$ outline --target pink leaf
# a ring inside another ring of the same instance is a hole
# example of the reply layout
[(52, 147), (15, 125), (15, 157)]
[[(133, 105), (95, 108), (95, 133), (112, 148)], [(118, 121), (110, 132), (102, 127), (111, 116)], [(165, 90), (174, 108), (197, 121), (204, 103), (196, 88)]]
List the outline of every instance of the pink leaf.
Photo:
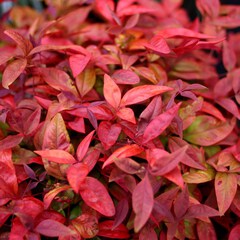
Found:
[(223, 44), (223, 63), (226, 70), (229, 71), (233, 70), (235, 68), (237, 61), (237, 57), (232, 46), (226, 41), (224, 41)]
[(5, 138), (1, 140), (0, 141), (0, 151), (1, 151), (13, 148), (20, 144), (23, 139), (23, 136), (20, 134), (16, 135), (9, 135)]
[(140, 154), (143, 150), (144, 149), (136, 144), (131, 144), (133, 145), (127, 145), (117, 149), (117, 150), (113, 152), (111, 156), (104, 162), (103, 167), (103, 168), (110, 164), (114, 162), (115, 159), (120, 158), (125, 158), (133, 156)]
[(2, 78), (2, 86), (7, 89), (9, 89), (9, 85), (11, 85), (20, 75), (23, 72), (27, 65), (27, 60), (24, 58), (20, 58), (15, 60), (9, 64), (8, 64), (3, 73)]
[(85, 181), (81, 184), (80, 194), (83, 200), (86, 204), (100, 213), (105, 216), (109, 217), (115, 215), (115, 207), (111, 198), (108, 192), (104, 186), (97, 179), (90, 177), (86, 177)]
[(170, 154), (164, 150), (160, 149), (148, 149), (147, 152), (147, 159), (149, 163), (150, 167), (151, 174), (157, 176), (166, 174), (173, 170), (178, 164), (185, 156), (188, 146), (187, 145), (183, 147), (182, 147)]
[(36, 71), (36, 73), (38, 73), (48, 85), (55, 89), (59, 91), (67, 91), (73, 93), (74, 95), (78, 95), (75, 87), (71, 79), (67, 73), (59, 69), (55, 68), (37, 68)]
[(201, 13), (203, 15), (207, 14), (209, 17), (214, 18), (218, 17), (220, 6), (220, 1), (218, 0), (197, 0), (196, 3), (197, 7)]
[(95, 130), (94, 130), (91, 132), (82, 140), (77, 149), (77, 158), (79, 162), (82, 161), (83, 157), (85, 156), (87, 152)]
[(139, 16), (141, 15), (137, 14), (133, 14), (135, 15), (130, 16), (126, 23), (124, 27), (126, 29), (130, 29), (134, 27), (138, 22), (139, 20)]
[(166, 55), (171, 53), (172, 51), (168, 45), (165, 39), (161, 36), (155, 36), (148, 42), (150, 43), (146, 43), (145, 46), (146, 48), (151, 50), (161, 55)]
[(116, 70), (112, 76), (112, 77), (115, 81), (115, 83), (120, 84), (130, 84), (130, 85), (139, 83), (140, 80), (137, 74), (136, 75), (133, 71), (129, 70), (126, 70), (122, 69), (120, 70)]
[(37, 150), (39, 151), (35, 151), (35, 153), (39, 154), (41, 157), (47, 159), (48, 161), (52, 161), (58, 163), (63, 163), (61, 164), (67, 163), (69, 164), (74, 163), (76, 162), (75, 158), (69, 153), (63, 150)]
[(206, 39), (216, 38), (214, 37), (216, 36), (211, 36), (203, 34), (193, 31), (189, 29), (183, 28), (166, 28), (168, 29), (164, 29), (159, 32), (158, 32), (156, 36), (157, 36), (165, 38), (179, 37), (186, 38)]
[(52, 237), (56, 237), (67, 236), (75, 234), (75, 232), (68, 227), (57, 221), (49, 219), (45, 220), (44, 220), (37, 225), (34, 230), (39, 233), (45, 236)]
[(105, 238), (120, 239), (129, 239), (130, 236), (127, 227), (125, 225), (121, 224), (113, 229), (113, 221), (111, 220), (106, 220), (106, 221), (99, 223), (99, 229), (98, 236), (107, 237)]
[(51, 203), (53, 200), (60, 192), (65, 191), (71, 188), (69, 185), (62, 185), (64, 186), (56, 187), (52, 190), (50, 191), (46, 194), (45, 194), (43, 202), (44, 202), (44, 208), (47, 209), (48, 209), (51, 204)]
[(96, 0), (95, 3), (95, 7), (98, 13), (102, 15), (104, 18), (110, 22), (114, 21), (113, 20), (113, 14), (112, 14), (114, 10), (114, 1), (112, 0), (106, 0), (108, 1), (102, 0)]
[(219, 211), (220, 215), (225, 215), (223, 214), (227, 211), (231, 204), (237, 191), (237, 175), (233, 173), (218, 172), (216, 175), (215, 179), (215, 183), (214, 183), (217, 200)]
[(116, 208), (116, 210), (115, 219), (113, 224), (112, 229), (115, 229), (117, 227), (123, 222), (127, 215), (129, 210), (129, 205), (127, 199), (126, 200), (125, 198), (120, 201), (119, 202)]
[(117, 109), (119, 106), (121, 99), (121, 92), (118, 86), (117, 85), (109, 75), (105, 74), (104, 77), (104, 86), (103, 88), (104, 96), (106, 100), (113, 108)]
[(211, 146), (224, 139), (231, 133), (235, 125), (235, 121), (233, 118), (231, 121), (221, 122), (210, 116), (204, 115), (200, 115), (195, 118), (195, 119), (193, 123), (184, 131), (184, 139), (192, 143), (203, 146)]
[(121, 127), (118, 123), (114, 124), (110, 124), (112, 123), (106, 121), (102, 121), (99, 126), (98, 129), (98, 136), (104, 148), (105, 149), (107, 150), (113, 146), (117, 140), (119, 135), (121, 132)]
[(187, 211), (184, 217), (185, 218), (194, 218), (209, 217), (218, 216), (219, 214), (220, 213), (216, 210), (206, 205), (202, 204), (196, 204), (191, 206), (190, 206)]
[(85, 68), (89, 62), (91, 58), (90, 54), (85, 56), (84, 55), (76, 54), (77, 55), (70, 56), (69, 61), (70, 67), (72, 71), (74, 77), (78, 76)]
[(78, 217), (72, 220), (71, 223), (74, 227), (80, 234), (81, 235), (79, 240), (83, 239), (81, 237), (86, 238), (94, 238), (97, 234), (99, 230), (98, 227), (98, 219), (96, 216), (88, 214), (89, 213), (83, 213)]
[(234, 116), (240, 120), (240, 113), (239, 108), (234, 101), (229, 98), (221, 98), (217, 100), (216, 99), (216, 103), (218, 103), (218, 104), (229, 112), (233, 114), (233, 116)]
[(147, 174), (146, 174), (144, 178), (136, 187), (133, 192), (132, 199), (133, 205), (133, 209), (136, 215), (134, 221), (134, 228), (135, 232), (139, 232), (140, 229), (145, 225), (149, 218), (153, 208), (154, 204), (153, 190)]
[(237, 224), (237, 225), (233, 227), (230, 233), (228, 240), (235, 240), (239, 239), (240, 233), (240, 224)]
[(199, 221), (197, 223), (197, 231), (199, 239), (200, 240), (217, 240), (217, 237), (214, 227), (211, 222), (207, 222)]
[(146, 128), (143, 135), (144, 143), (146, 143), (151, 140), (155, 138), (161, 134), (171, 123), (174, 118), (177, 114), (181, 103), (178, 103), (178, 104), (174, 106), (165, 112), (154, 118), (149, 124)]
[(163, 93), (169, 91), (173, 89), (165, 86), (149, 85), (142, 85), (129, 90), (123, 97), (121, 101), (121, 106), (131, 105), (134, 104), (142, 102), (152, 97)]
[(70, 185), (76, 193), (78, 193), (81, 187), (82, 182), (84, 181), (89, 172), (88, 166), (86, 164), (82, 163), (77, 163), (70, 166), (67, 171), (67, 178)]
[(136, 120), (135, 118), (134, 111), (130, 108), (122, 108), (118, 110), (116, 114), (120, 119), (130, 122), (134, 124), (136, 124)]
[(24, 37), (14, 30), (10, 29), (6, 30), (5, 29), (4, 33), (9, 36), (9, 37), (15, 41), (22, 51), (25, 56), (31, 51), (33, 47), (30, 41), (24, 38)]
[(226, 121), (225, 117), (222, 114), (217, 108), (210, 103), (206, 101), (204, 101), (202, 105), (201, 111), (202, 111), (211, 115), (219, 119), (224, 122), (225, 121)]
[(184, 188), (178, 195), (175, 201), (174, 206), (174, 212), (176, 216), (177, 219), (179, 220), (184, 217), (188, 208), (189, 208), (189, 196), (188, 187), (186, 184)]
[(123, 171), (129, 174), (134, 174), (138, 173), (142, 171), (144, 171), (144, 167), (143, 167), (138, 163), (130, 158), (117, 158), (114, 162), (118, 167), (119, 168)]

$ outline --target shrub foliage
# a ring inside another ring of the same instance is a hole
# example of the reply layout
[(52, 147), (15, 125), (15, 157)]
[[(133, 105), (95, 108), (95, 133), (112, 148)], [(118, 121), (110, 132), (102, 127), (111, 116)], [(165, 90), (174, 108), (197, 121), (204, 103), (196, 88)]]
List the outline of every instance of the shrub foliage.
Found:
[(159, 2), (151, 0), (97, 0), (93, 1), (81, 0), (45, 0), (43, 12), (38, 12), (29, 7), (15, 5), (1, 20), (1, 44), (0, 67), (1, 71), (0, 106), (0, 239), (37, 239), (54, 237), (62, 240), (89, 239), (149, 239), (153, 240), (192, 239), (209, 240), (222, 239), (237, 240), (240, 235), (240, 175), (240, 143), (237, 122), (240, 117), (238, 105), (240, 101), (240, 34), (233, 31), (240, 25), (240, 7), (232, 5), (221, 5), (218, 0), (195, 0), (199, 18), (190, 20), (181, 0), (164, 0)]

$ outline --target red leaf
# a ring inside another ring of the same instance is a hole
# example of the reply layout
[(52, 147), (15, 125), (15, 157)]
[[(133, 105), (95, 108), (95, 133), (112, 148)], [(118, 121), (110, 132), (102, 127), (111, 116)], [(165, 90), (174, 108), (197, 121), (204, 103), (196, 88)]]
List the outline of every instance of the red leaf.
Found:
[(1, 151), (13, 148), (20, 144), (23, 139), (23, 136), (20, 134), (16, 135), (9, 135), (5, 138), (1, 140), (0, 141), (0, 151)]
[(240, 232), (240, 224), (237, 224), (237, 225), (233, 227), (229, 235), (229, 236), (228, 240), (239, 240)]
[(20, 48), (25, 56), (31, 51), (33, 47), (30, 41), (26, 39), (21, 35), (17, 32), (11, 29), (7, 29), (9, 30), (5, 30), (4, 33), (7, 35), (17, 43), (18, 47), (20, 47)]
[(72, 71), (74, 77), (78, 76), (86, 67), (89, 62), (91, 58), (91, 56), (90, 54), (85, 56), (84, 55), (76, 54), (77, 55), (70, 56), (69, 61), (70, 67)]
[(44, 124), (46, 128), (44, 132), (44, 138), (39, 140), (42, 141), (42, 146), (41, 146), (43, 150), (48, 149), (54, 149), (69, 150), (70, 143), (70, 139), (67, 131), (66, 126), (61, 114), (59, 113), (58, 113), (49, 121), (45, 121), (45, 124)]
[(99, 223), (99, 231), (97, 235), (99, 236), (116, 239), (128, 239), (130, 236), (128, 232), (128, 229), (122, 224), (121, 224), (117, 227), (113, 229), (113, 223), (115, 223), (111, 220), (109, 220)]
[(113, 108), (117, 109), (119, 107), (121, 99), (121, 92), (118, 86), (117, 85), (109, 75), (105, 74), (104, 77), (104, 85), (103, 90), (104, 96), (106, 100)]
[(201, 151), (197, 148), (194, 147), (183, 140), (179, 138), (175, 137), (173, 137), (169, 139), (169, 143), (168, 146), (171, 152), (173, 152), (182, 147), (187, 145), (188, 146), (188, 150), (187, 148), (185, 156), (181, 161), (182, 163), (193, 168), (204, 170), (206, 170), (206, 167), (201, 163), (202, 155)]
[(45, 194), (43, 202), (44, 202), (44, 208), (47, 209), (50, 205), (53, 200), (57, 195), (58, 194), (63, 191), (70, 189), (70, 186), (68, 185), (62, 185), (64, 186), (57, 187), (50, 191), (46, 194)]
[(120, 84), (129, 84), (131, 85), (139, 83), (140, 79), (137, 74), (136, 75), (133, 71), (129, 70), (126, 70), (122, 69), (120, 70), (116, 70), (112, 76), (112, 79), (114, 79), (115, 83)]
[(163, 55), (167, 55), (171, 53), (172, 51), (168, 45), (165, 39), (161, 36), (155, 36), (148, 42), (150, 43), (146, 43), (144, 46), (149, 49), (159, 54), (165, 56)]
[(93, 146), (93, 148), (90, 148), (87, 153), (82, 162), (88, 166), (89, 172), (93, 169), (99, 158), (100, 152), (97, 148), (96, 150)]
[(2, 86), (7, 89), (9, 89), (9, 85), (11, 85), (20, 75), (23, 72), (27, 65), (27, 60), (24, 58), (20, 58), (15, 60), (9, 64), (8, 64), (3, 73), (2, 78)]
[(184, 217), (188, 208), (189, 208), (189, 194), (187, 185), (185, 185), (184, 189), (178, 195), (175, 201), (174, 206), (174, 212), (176, 216), (177, 219), (179, 220)]
[(76, 76), (76, 85), (78, 89), (78, 90), (82, 97), (86, 95), (93, 87), (96, 81), (96, 76), (95, 69), (93, 68), (88, 67), (80, 74)]
[(77, 90), (76, 89), (71, 79), (67, 73), (59, 69), (55, 68), (37, 68), (36, 71), (37, 74), (41, 76), (46, 83), (53, 88), (59, 91), (67, 91), (72, 93), (76, 96), (78, 96)]
[(47, 159), (48, 161), (52, 161), (58, 163), (64, 164), (65, 163), (71, 164), (76, 162), (75, 158), (69, 153), (63, 150), (41, 150), (37, 151), (33, 151), (38, 154), (43, 158)]
[(225, 118), (219, 110), (210, 103), (205, 101), (204, 101), (202, 105), (201, 111), (202, 111), (211, 115), (215, 117), (224, 122), (227, 120)]
[(218, 104), (229, 112), (233, 114), (233, 116), (234, 116), (240, 120), (240, 113), (239, 108), (234, 101), (229, 98), (222, 98), (217, 100), (216, 101), (217, 105)]
[(57, 221), (49, 219), (46, 220), (44, 220), (37, 225), (34, 230), (39, 233), (45, 236), (52, 237), (57, 237), (64, 236), (73, 235), (76, 233), (68, 227)]
[(110, 124), (112, 123), (106, 121), (102, 121), (99, 126), (98, 129), (98, 136), (105, 150), (107, 150), (113, 146), (117, 140), (119, 135), (121, 132), (121, 127), (118, 123), (114, 124)]
[(174, 169), (182, 159), (184, 156), (185, 158), (186, 151), (188, 147), (187, 145), (183, 147), (170, 154), (164, 150), (160, 149), (148, 149), (147, 152), (147, 159), (149, 163), (150, 167), (151, 174), (155, 175), (156, 176), (161, 176), (168, 173)]
[(39, 107), (37, 107), (35, 111), (31, 112), (33, 113), (29, 115), (25, 122), (26, 129), (24, 129), (24, 133), (25, 135), (29, 135), (33, 133), (37, 128), (39, 125), (40, 120), (41, 116), (41, 108)]
[(221, 122), (210, 116), (204, 115), (200, 115), (195, 118), (195, 119), (193, 123), (184, 131), (184, 139), (192, 143), (203, 146), (211, 146), (224, 139), (231, 133), (235, 125), (235, 121), (233, 118), (231, 121)]
[(134, 124), (136, 124), (136, 120), (135, 118), (134, 111), (130, 108), (122, 108), (118, 110), (116, 114), (117, 116), (123, 120), (130, 122)]
[(117, 149), (115, 152), (113, 152), (111, 156), (104, 162), (103, 167), (103, 168), (110, 164), (114, 162), (115, 159), (120, 158), (125, 158), (133, 156), (140, 154), (143, 150), (144, 149), (136, 144), (131, 144), (133, 145), (127, 145)]
[(171, 123), (174, 118), (177, 114), (181, 103), (178, 103), (178, 104), (174, 106), (165, 112), (154, 118), (149, 124), (146, 128), (143, 135), (144, 143), (146, 143), (151, 140), (155, 138), (161, 134)]
[(142, 102), (152, 97), (163, 93), (169, 91), (173, 89), (165, 86), (149, 85), (142, 85), (129, 90), (123, 97), (121, 101), (121, 106), (131, 105), (134, 104)]
[(77, 163), (70, 166), (67, 171), (67, 178), (70, 185), (76, 193), (78, 193), (81, 187), (82, 182), (84, 181), (89, 172), (88, 166), (85, 164), (81, 163)]
[(95, 3), (95, 7), (98, 13), (100, 14), (106, 19), (111, 22), (113, 21), (113, 14), (112, 14), (114, 10), (114, 1), (110, 0), (104, 1), (106, 0), (96, 0)]
[(163, 219), (167, 219), (168, 221), (173, 222), (174, 220), (174, 218), (170, 210), (165, 204), (161, 203), (159, 202), (161, 201), (154, 201), (154, 204), (153, 213), (152, 213), (155, 219), (159, 222), (163, 220)]
[(3, 186), (1, 186), (1, 187), (3, 191), (5, 187), (7, 191), (10, 191), (10, 193), (17, 194), (18, 190), (18, 184), (15, 170), (12, 159), (12, 151), (9, 149), (5, 150), (1, 150), (0, 153), (0, 165), (1, 173), (0, 180), (3, 180), (4, 182)]
[(158, 240), (157, 234), (156, 233), (154, 229), (154, 227), (145, 226), (141, 231), (139, 235), (139, 240), (144, 240), (149, 239), (154, 240)]
[(215, 183), (214, 183), (217, 200), (219, 211), (220, 215), (225, 215), (223, 214), (227, 211), (231, 204), (237, 191), (237, 175), (233, 173), (230, 173), (218, 172), (215, 177)]
[(81, 184), (80, 194), (85, 203), (92, 208), (99, 212), (103, 215), (106, 216), (110, 216), (108, 217), (115, 215), (115, 208), (112, 200), (108, 192), (104, 186), (97, 179), (90, 177), (86, 177), (85, 181)]
[(177, 185), (178, 185), (182, 190), (184, 186), (184, 181), (183, 179), (181, 170), (179, 166), (176, 166), (174, 169), (169, 172), (165, 174), (164, 173), (164, 177)]
[(123, 222), (127, 215), (129, 211), (129, 205), (127, 199), (123, 198), (125, 199), (120, 200), (116, 208), (116, 211), (115, 218), (112, 228), (113, 231), (116, 228)]
[(78, 53), (86, 55), (88, 54), (87, 50), (82, 47), (83, 46), (75, 45), (40, 45), (38, 46), (31, 50), (32, 51), (28, 54), (29, 56), (34, 54), (39, 53), (43, 51), (51, 51), (55, 50), (56, 51), (60, 51), (60, 52), (64, 50), (64, 53), (68, 52), (72, 54), (73, 53)]
[(216, 210), (206, 205), (202, 204), (196, 204), (191, 206), (190, 206), (187, 211), (184, 217), (185, 218), (194, 218), (209, 217), (218, 216), (219, 214), (220, 213)]
[(203, 15), (207, 14), (209, 17), (214, 18), (218, 17), (219, 13), (220, 5), (220, 1), (218, 0), (197, 0), (196, 3), (197, 7), (201, 13)]
[(97, 234), (99, 230), (98, 227), (98, 221), (97, 217), (93, 215), (85, 214), (83, 213), (78, 217), (72, 220), (71, 222), (72, 224), (77, 230), (83, 238), (94, 238)]
[(82, 140), (77, 149), (77, 158), (79, 162), (82, 161), (82, 160), (86, 154), (87, 152), (95, 130), (94, 130), (91, 132)]
[(193, 31), (189, 29), (183, 28), (166, 28), (168, 29), (164, 29), (159, 32), (158, 32), (156, 36), (160, 36), (164, 38), (180, 37), (185, 38), (189, 38), (204, 39), (208, 39), (215, 38), (215, 36), (211, 36), (203, 34)]
[(145, 224), (148, 220), (152, 211), (154, 205), (154, 201), (153, 190), (147, 174), (146, 174), (144, 178), (136, 187), (133, 192), (132, 197), (133, 209), (136, 215), (134, 221), (134, 228), (135, 232), (139, 232), (139, 231)]
[(237, 62), (237, 58), (233, 48), (227, 41), (224, 41), (223, 44), (223, 63), (226, 70), (229, 71), (233, 70), (235, 67)]
[(118, 167), (119, 168), (123, 171), (129, 174), (134, 174), (139, 173), (143, 171), (144, 171), (145, 168), (135, 161), (130, 158), (116, 158), (114, 162)]
[(211, 222), (207, 223), (209, 222), (198, 221), (197, 224), (197, 231), (199, 239), (200, 240), (217, 240), (217, 236), (215, 232), (215, 230)]

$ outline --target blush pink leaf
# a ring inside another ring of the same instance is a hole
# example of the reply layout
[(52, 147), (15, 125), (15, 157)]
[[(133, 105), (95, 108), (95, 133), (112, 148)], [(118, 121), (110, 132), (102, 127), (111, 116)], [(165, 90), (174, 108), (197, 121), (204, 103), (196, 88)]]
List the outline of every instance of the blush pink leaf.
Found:
[(7, 89), (9, 88), (9, 84), (10, 86), (20, 75), (25, 69), (27, 65), (27, 60), (24, 58), (20, 58), (15, 60), (9, 64), (8, 64), (3, 73), (2, 78), (2, 86)]
[(45, 236), (52, 237), (56, 237), (69, 236), (75, 234), (75, 232), (68, 227), (57, 221), (49, 219), (45, 220), (44, 220), (37, 225), (34, 230), (39, 233)]
[(121, 92), (118, 86), (117, 85), (109, 75), (105, 74), (104, 77), (104, 86), (103, 88), (104, 96), (106, 100), (113, 108), (117, 109), (119, 107), (121, 99)]
[(58, 150), (52, 149), (54, 150), (39, 150), (34, 152), (36, 153), (41, 156), (41, 157), (53, 162), (60, 163), (64, 164), (64, 163), (68, 164), (75, 163), (76, 161), (74, 157), (69, 153), (63, 150)]
[(81, 187), (82, 182), (84, 181), (89, 172), (88, 166), (86, 164), (82, 163), (77, 163), (70, 166), (67, 171), (67, 178), (70, 185), (76, 193), (78, 193)]
[(231, 204), (234, 198), (237, 191), (237, 175), (234, 173), (217, 172), (215, 179), (215, 183), (214, 183), (217, 201), (220, 215), (222, 215), (227, 211)]
[(94, 133), (95, 133), (95, 130), (94, 130), (91, 132), (82, 140), (77, 149), (77, 158), (79, 162), (82, 161), (82, 160), (86, 154), (87, 152), (91, 141)]
[(111, 216), (115, 215), (115, 207), (111, 198), (108, 192), (102, 183), (101, 183), (96, 179), (92, 177), (86, 177), (85, 181), (81, 184), (81, 188), (79, 192), (84, 202), (90, 207), (94, 209), (100, 213), (105, 216), (111, 217)]
[(142, 102), (149, 99), (150, 98), (168, 91), (172, 90), (173, 89), (165, 86), (149, 85), (143, 85), (134, 88), (128, 91), (123, 97), (121, 101), (121, 106), (131, 105), (134, 104)]
[(136, 187), (133, 192), (132, 199), (133, 205), (133, 209), (136, 215), (134, 221), (134, 228), (135, 232), (139, 232), (140, 229), (145, 225), (149, 218), (153, 208), (154, 204), (153, 190), (147, 174), (146, 174), (144, 178)]
[(110, 164), (114, 162), (115, 159), (120, 158), (125, 158), (137, 155), (141, 153), (144, 149), (136, 144), (131, 144), (133, 145), (127, 145), (117, 149), (117, 150), (114, 151), (104, 163), (103, 166), (103, 168)]
[(161, 134), (171, 123), (174, 118), (175, 116), (176, 118), (181, 103), (179, 103), (171, 108), (165, 112), (154, 118), (149, 124), (146, 128), (143, 135), (144, 143), (146, 143), (151, 140), (155, 138)]

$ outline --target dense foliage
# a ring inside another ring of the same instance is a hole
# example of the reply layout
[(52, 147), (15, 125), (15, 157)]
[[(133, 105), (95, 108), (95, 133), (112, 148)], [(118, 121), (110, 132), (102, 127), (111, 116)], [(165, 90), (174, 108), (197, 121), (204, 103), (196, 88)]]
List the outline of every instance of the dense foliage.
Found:
[(159, 2), (152, 0), (94, 0), (45, 0), (42, 13), (29, 7), (15, 5), (3, 18), (0, 25), (1, 43), (0, 68), (1, 72), (0, 103), (0, 239), (25, 239), (36, 240), (54, 237), (61, 240), (89, 239), (148, 239), (155, 240), (190, 239), (211, 240), (224, 239), (235, 240), (240, 239), (240, 144), (238, 127), (240, 95), (240, 34), (232, 31), (240, 25), (240, 7), (232, 5), (221, 5), (218, 0), (195, 0), (199, 18), (190, 20), (181, 0), (163, 0)]

